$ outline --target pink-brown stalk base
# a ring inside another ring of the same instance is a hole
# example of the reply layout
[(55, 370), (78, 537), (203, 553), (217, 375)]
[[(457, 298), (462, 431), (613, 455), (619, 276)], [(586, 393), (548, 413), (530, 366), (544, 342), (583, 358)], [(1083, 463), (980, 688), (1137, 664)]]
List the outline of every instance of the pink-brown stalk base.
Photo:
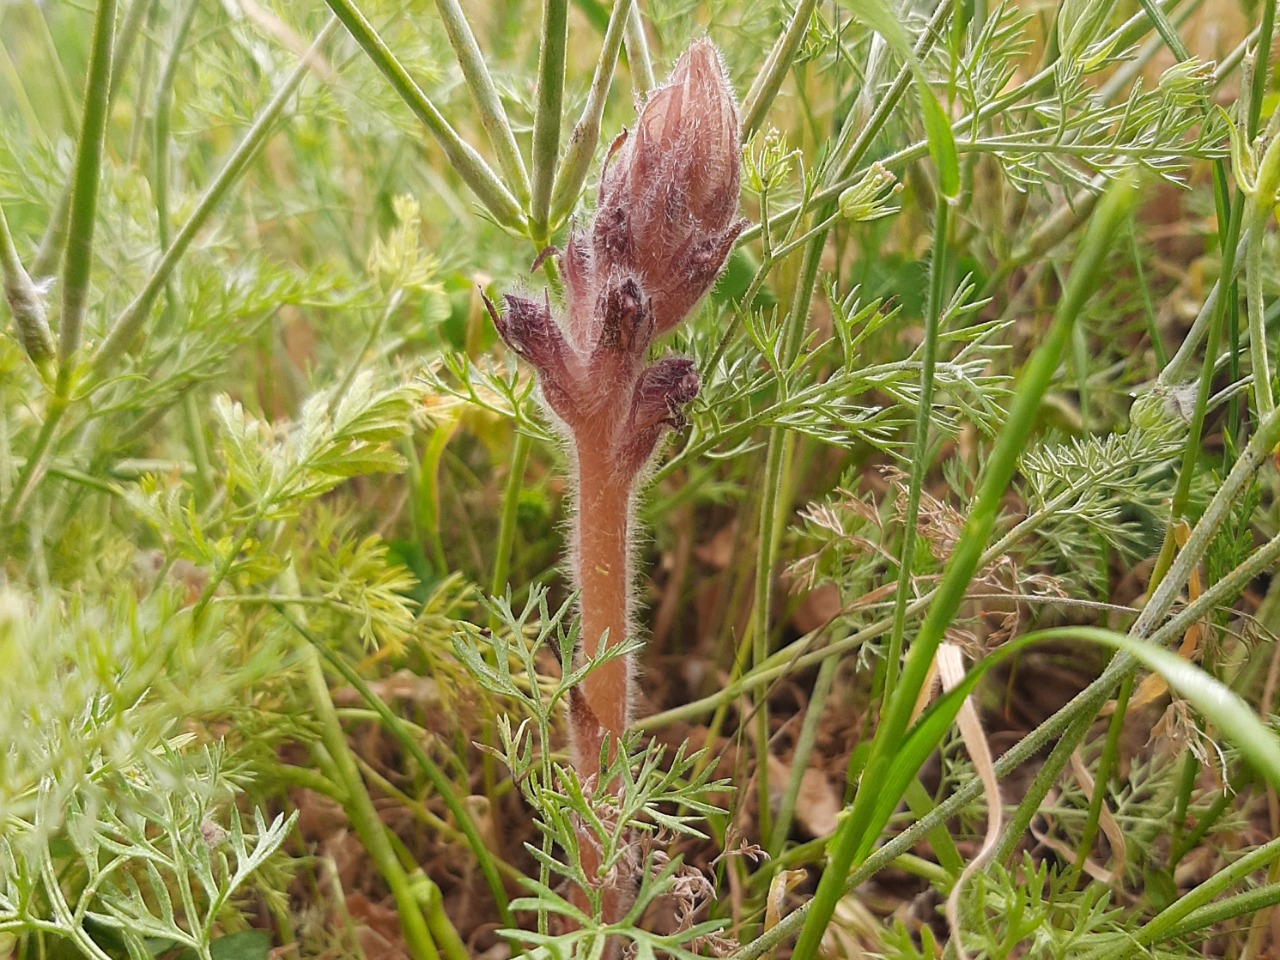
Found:
[[(630, 529), (632, 478), (618, 473), (611, 450), (578, 446), (578, 484), (579, 506), (576, 534), (575, 567), (580, 590), (583, 654), (588, 660), (598, 656), (604, 644), (620, 643), (627, 637), (631, 595)], [(582, 683), (583, 700), (599, 731), (614, 744), (619, 743), (630, 721), (631, 677), (630, 658), (622, 657), (598, 666)], [(574, 729), (574, 737), (587, 742), (574, 743), (574, 763), (580, 777), (589, 777), (599, 773), (600, 738), (587, 729)]]

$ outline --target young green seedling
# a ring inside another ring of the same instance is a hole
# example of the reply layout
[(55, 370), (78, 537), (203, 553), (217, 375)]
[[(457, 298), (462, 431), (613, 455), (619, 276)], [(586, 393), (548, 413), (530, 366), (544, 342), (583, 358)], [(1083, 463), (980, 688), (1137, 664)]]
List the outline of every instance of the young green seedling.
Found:
[[(639, 481), (665, 431), (683, 427), (682, 408), (696, 396), (700, 385), (693, 361), (676, 357), (647, 360), (652, 341), (680, 324), (713, 284), (745, 222), (737, 217), (739, 188), (739, 128), (736, 104), (715, 46), (706, 39), (693, 44), (678, 61), (667, 84), (654, 92), (642, 108), (633, 134), (622, 133), (611, 147), (601, 176), (597, 209), (589, 228), (572, 230), (559, 260), (567, 291), (563, 311), (554, 311), (550, 301), (507, 294), (502, 316), (486, 301), (502, 340), (536, 369), (544, 402), (569, 442), (576, 474), (576, 513), (569, 573), (580, 591), (584, 656), (595, 657), (604, 645), (621, 642), (633, 629), (634, 496)], [(634, 668), (628, 657), (607, 662), (589, 675), (571, 699), (571, 759), (583, 780), (598, 774), (602, 747), (615, 747), (629, 723)]]

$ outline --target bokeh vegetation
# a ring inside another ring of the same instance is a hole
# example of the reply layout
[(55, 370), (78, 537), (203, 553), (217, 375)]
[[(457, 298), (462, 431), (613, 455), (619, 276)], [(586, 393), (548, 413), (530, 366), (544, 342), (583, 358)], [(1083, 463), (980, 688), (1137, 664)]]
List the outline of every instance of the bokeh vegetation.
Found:
[[(892, 3), (888, 0), (483, 0), (0, 2), (0, 262), (8, 305), (0, 338), (0, 956), (135, 958), (634, 956), (1265, 957), (1280, 949), (1280, 779), (1276, 468), (1276, 205), (1280, 176), (1273, 0)], [(720, 283), (668, 345), (696, 362), (702, 390), (654, 465), (639, 510), (640, 629), (592, 663), (574, 661), (579, 625), (564, 560), (566, 455), (525, 367), (498, 341), (481, 294), (562, 295), (555, 259), (538, 256), (589, 216), (608, 146), (691, 40), (715, 41), (741, 101), (744, 231)], [(565, 710), (582, 673), (629, 653), (643, 666), (630, 749), (584, 785), (564, 763)], [(637, 907), (616, 923), (563, 885), (593, 888), (577, 843), (638, 887)]]

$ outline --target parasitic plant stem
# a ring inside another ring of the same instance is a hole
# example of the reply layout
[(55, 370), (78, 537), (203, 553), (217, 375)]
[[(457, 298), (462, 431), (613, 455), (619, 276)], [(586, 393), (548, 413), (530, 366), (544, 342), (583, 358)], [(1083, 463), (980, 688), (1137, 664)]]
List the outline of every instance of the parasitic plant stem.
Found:
[[(554, 312), (550, 301), (507, 294), (503, 314), (485, 300), (505, 344), (536, 368), (543, 401), (573, 449), (577, 503), (570, 572), (579, 590), (583, 643), (580, 658), (591, 659), (629, 636), (633, 607), (633, 496), (664, 432), (683, 427), (682, 408), (698, 394), (699, 382), (693, 362), (679, 357), (648, 358), (653, 340), (681, 323), (714, 282), (746, 222), (738, 218), (739, 169), (737, 108), (715, 46), (705, 40), (693, 44), (679, 60), (667, 84), (654, 91), (641, 111), (634, 131), (616, 138), (602, 172), (596, 213), (589, 226), (573, 228), (558, 259), (566, 303)], [(612, 757), (630, 721), (633, 666), (627, 657), (597, 665), (570, 698), (571, 762), (581, 781), (599, 776), (601, 754)], [(597, 843), (585, 833), (580, 838), (584, 873), (600, 890), (605, 921), (619, 920), (629, 904), (625, 877), (601, 877)]]
[[(579, 448), (578, 470), (579, 499), (575, 551), (575, 575), (581, 590), (583, 654), (587, 659), (596, 658), (607, 643), (618, 643), (627, 636), (629, 612), (632, 606), (630, 548), (632, 478), (617, 474), (608, 451)], [(620, 739), (630, 720), (631, 667), (628, 658), (618, 658), (602, 664), (583, 681), (583, 699), (599, 725), (613, 740)], [(598, 753), (574, 757), (581, 777), (598, 772)]]

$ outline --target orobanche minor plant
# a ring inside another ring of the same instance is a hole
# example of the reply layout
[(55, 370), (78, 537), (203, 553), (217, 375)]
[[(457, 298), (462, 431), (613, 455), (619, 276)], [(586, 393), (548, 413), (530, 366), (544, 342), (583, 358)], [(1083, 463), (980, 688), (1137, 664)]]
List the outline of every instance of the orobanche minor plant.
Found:
[[(655, 338), (677, 326), (712, 286), (745, 222), (737, 217), (740, 174), (737, 106), (715, 47), (708, 39), (695, 42), (678, 61), (667, 84), (654, 92), (641, 109), (634, 134), (623, 133), (612, 145), (601, 176), (597, 209), (588, 229), (573, 229), (559, 259), (567, 294), (561, 321), (548, 301), (507, 294), (502, 316), (489, 304), (496, 328), (507, 345), (536, 369), (544, 401), (570, 443), (576, 475), (576, 513), (570, 571), (580, 595), (583, 655), (589, 659), (633, 633), (634, 499), (639, 480), (665, 431), (683, 426), (682, 408), (697, 395), (700, 383), (692, 360), (666, 356), (649, 364), (647, 354)], [(630, 656), (607, 660), (587, 675), (570, 700), (571, 758), (582, 780), (599, 774), (602, 752), (613, 753), (629, 723), (634, 668)]]

